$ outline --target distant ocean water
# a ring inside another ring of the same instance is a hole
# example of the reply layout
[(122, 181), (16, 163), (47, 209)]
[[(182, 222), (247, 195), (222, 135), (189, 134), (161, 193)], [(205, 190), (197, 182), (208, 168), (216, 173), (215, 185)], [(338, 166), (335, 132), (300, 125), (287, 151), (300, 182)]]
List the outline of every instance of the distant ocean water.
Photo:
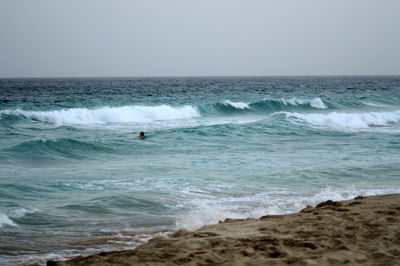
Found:
[[(341, 200), (361, 195), (400, 193), (400, 77), (276, 77), (232, 78), (120, 78), (84, 79), (0, 79), (0, 264), (41, 261), (106, 250), (131, 248), (153, 237), (149, 232), (158, 231), (163, 235), (176, 228), (194, 229), (200, 226), (229, 218), (259, 217), (268, 214), (282, 214), (294, 212), (328, 199)], [(140, 140), (137, 135), (143, 130), (148, 138)]]

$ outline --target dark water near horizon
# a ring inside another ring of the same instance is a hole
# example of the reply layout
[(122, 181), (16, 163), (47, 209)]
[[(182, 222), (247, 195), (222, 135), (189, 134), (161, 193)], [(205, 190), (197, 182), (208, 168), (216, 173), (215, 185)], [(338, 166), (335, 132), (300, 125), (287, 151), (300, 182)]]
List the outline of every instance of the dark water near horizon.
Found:
[[(340, 200), (362, 195), (400, 193), (400, 77), (365, 77), (356, 77), (148, 78), (16, 79), (0, 79), (0, 264), (43, 261), (47, 258), (61, 258), (78, 254), (88, 254), (102, 250), (131, 248), (151, 237), (150, 232), (182, 228), (193, 229), (228, 218), (259, 217), (263, 215), (290, 213), (328, 199)], [(139, 131), (144, 131), (147, 136), (143, 141), (138, 138)]]

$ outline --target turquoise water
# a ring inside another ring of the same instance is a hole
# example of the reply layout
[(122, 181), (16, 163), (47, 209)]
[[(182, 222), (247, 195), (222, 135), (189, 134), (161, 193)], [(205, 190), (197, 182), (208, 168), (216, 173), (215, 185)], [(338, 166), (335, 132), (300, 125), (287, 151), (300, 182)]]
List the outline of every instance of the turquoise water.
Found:
[[(266, 214), (279, 214), (295, 212), (309, 204), (313, 205), (328, 199), (338, 200), (351, 198), (357, 195), (400, 193), (400, 77), (259, 77), (255, 78), (134, 78), (106, 79), (2, 79), (0, 85), (0, 262), (5, 264), (65, 257), (78, 254), (88, 254), (101, 250), (131, 248), (151, 237), (148, 232), (170, 230), (181, 228), (193, 229), (228, 218), (259, 217)], [(143, 141), (138, 138), (139, 131), (144, 131), (147, 137)]]

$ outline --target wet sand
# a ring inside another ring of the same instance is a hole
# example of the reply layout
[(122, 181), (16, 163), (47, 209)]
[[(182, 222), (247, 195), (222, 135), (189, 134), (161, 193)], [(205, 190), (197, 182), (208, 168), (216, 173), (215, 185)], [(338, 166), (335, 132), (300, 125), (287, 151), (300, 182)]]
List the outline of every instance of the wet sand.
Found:
[(298, 265), (336, 265), (341, 264), (358, 265), (400, 265), (400, 194), (391, 195), (364, 197), (358, 197), (353, 200), (338, 202), (327, 201), (314, 207), (307, 207), (297, 214), (283, 215), (269, 215), (256, 219), (234, 220), (226, 220), (215, 225), (205, 226), (194, 232), (182, 230), (177, 231), (168, 238), (163, 237), (155, 238), (133, 250), (103, 253), (98, 254), (87, 257), (77, 257), (63, 262), (48, 261), (48, 265), (183, 265), (285, 265), (289, 264)]

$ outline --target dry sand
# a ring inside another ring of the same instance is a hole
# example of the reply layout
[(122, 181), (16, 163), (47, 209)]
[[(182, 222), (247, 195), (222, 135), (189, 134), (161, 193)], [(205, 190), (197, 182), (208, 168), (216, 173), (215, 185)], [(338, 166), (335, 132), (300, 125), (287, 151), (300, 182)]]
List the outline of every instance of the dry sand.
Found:
[(126, 251), (103, 253), (87, 257), (79, 257), (63, 262), (48, 261), (48, 265), (187, 265), (334, 265), (342, 264), (360, 265), (400, 265), (400, 195), (386, 195), (384, 196), (358, 197), (354, 200), (339, 202), (327, 201), (316, 206), (303, 209), (300, 213), (288, 215), (270, 215), (257, 219), (235, 220), (227, 220), (216, 225), (205, 226), (194, 232), (179, 230), (168, 238), (155, 238), (131, 251)]

